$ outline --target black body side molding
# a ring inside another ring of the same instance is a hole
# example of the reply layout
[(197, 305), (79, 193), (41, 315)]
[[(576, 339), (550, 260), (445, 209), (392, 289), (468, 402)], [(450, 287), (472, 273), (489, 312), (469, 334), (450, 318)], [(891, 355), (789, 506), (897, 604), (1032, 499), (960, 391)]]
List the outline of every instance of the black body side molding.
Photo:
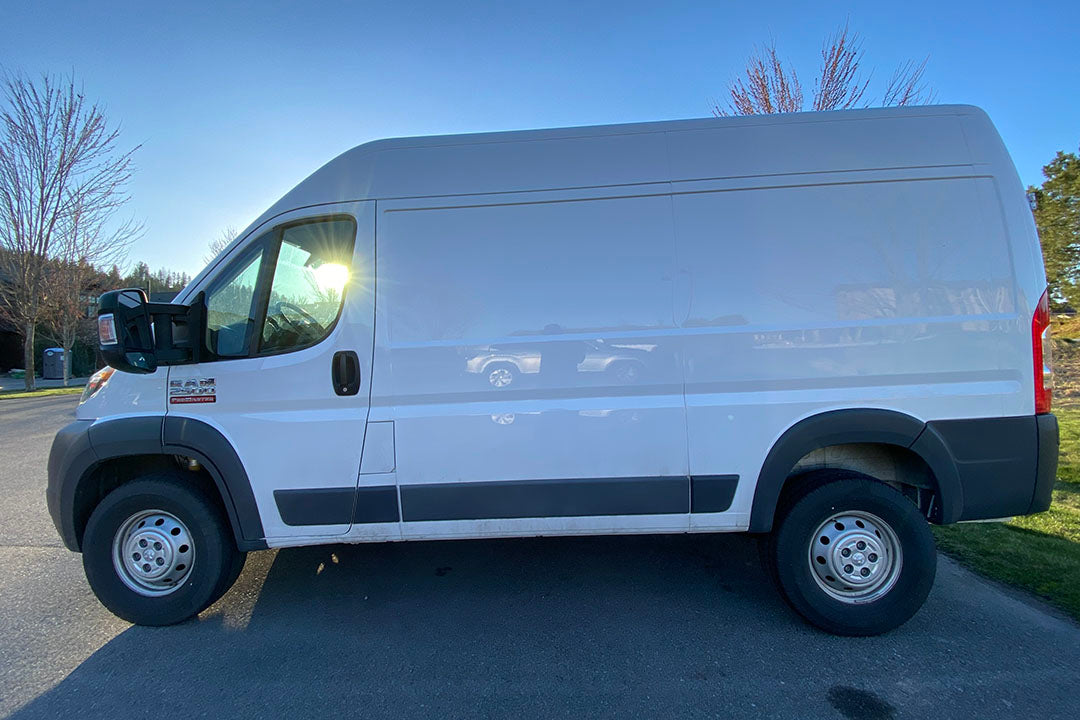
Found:
[(393, 485), (372, 486), (274, 490), (274, 496), (276, 505), (284, 523), (291, 526), (326, 525), (355, 523), (359, 524), (399, 522), (397, 486)]
[(716, 475), (712, 476), (691, 476), (691, 505), (690, 512), (695, 513), (703, 513), (724, 512), (729, 509), (734, 498), (740, 475)]
[(402, 516), (404, 521), (426, 521), (561, 517), (689, 513), (688, 476), (669, 477), (560, 479), (496, 481), (407, 485), (401, 487)]
[(492, 481), (408, 485), (400, 487), (401, 509), (398, 503), (398, 489), (395, 485), (278, 490), (274, 492), (275, 503), (284, 522), (292, 526), (341, 524), (370, 523), (494, 519), (567, 517), (724, 512), (730, 507), (739, 481), (739, 475), (673, 476), (628, 478), (601, 478)]

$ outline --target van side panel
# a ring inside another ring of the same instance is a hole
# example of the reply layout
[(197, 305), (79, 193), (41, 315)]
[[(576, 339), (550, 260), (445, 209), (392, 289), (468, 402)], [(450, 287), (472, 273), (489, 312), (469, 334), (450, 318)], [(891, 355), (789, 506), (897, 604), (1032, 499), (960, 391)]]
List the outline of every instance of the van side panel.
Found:
[[(1030, 364), (1028, 321), (1019, 313), (1010, 247), (999, 218), (985, 212), (980, 198), (994, 191), (990, 177), (944, 177), (900, 180), (881, 172), (870, 183), (849, 174), (826, 185), (786, 178), (787, 187), (712, 190), (704, 182), (674, 196), (678, 268), (693, 274), (693, 300), (683, 326), (686, 348), (685, 374), (691, 474), (729, 473), (755, 479), (775, 440), (800, 419), (829, 410), (853, 407), (892, 409), (921, 420), (990, 417), (1030, 413), (1030, 387), (1023, 372)], [(731, 511), (748, 511), (754, 494), (753, 482), (743, 482)], [(698, 527), (706, 527), (711, 519), (694, 517)]]
[[(686, 530), (690, 499), (680, 356), (672, 309), (674, 255), (670, 201), (666, 194), (616, 198), (588, 198), (579, 193), (561, 202), (535, 195), (432, 201), (379, 201), (378, 280), (388, 324), (393, 395), (373, 401), (393, 405), (397, 473), (406, 535), (413, 537), (619, 530)], [(527, 496), (533, 509), (503, 507)], [(658, 521), (641, 520), (640, 515), (660, 514)]]

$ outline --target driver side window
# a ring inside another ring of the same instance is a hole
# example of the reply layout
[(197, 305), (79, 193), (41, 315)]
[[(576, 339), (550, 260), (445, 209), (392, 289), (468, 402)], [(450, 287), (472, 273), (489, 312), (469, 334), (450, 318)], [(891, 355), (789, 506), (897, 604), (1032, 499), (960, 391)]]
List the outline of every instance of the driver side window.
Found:
[(260, 353), (275, 353), (315, 344), (328, 335), (339, 314), (351, 264), (355, 227), (351, 220), (334, 220), (293, 226), (284, 230), (277, 256), (260, 343)]
[(316, 344), (329, 335), (339, 316), (349, 278), (356, 226), (354, 220), (337, 218), (286, 225), (259, 238), (221, 274), (208, 291), (206, 344), (211, 353), (222, 359), (287, 352)]

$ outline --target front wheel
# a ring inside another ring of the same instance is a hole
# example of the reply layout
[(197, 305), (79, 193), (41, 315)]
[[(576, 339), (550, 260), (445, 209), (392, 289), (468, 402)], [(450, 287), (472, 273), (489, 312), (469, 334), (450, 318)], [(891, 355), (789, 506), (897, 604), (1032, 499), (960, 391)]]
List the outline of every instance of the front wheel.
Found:
[(780, 590), (791, 606), (811, 623), (831, 633), (842, 635), (875, 635), (896, 628), (912, 617), (922, 606), (932, 586), (936, 572), (936, 549), (928, 524), (916, 506), (896, 490), (884, 484), (855, 474), (836, 472), (833, 478), (813, 487), (785, 507), (772, 538), (769, 559)]
[(243, 566), (243, 554), (237, 549), (222, 510), (203, 493), (181, 477), (164, 473), (130, 482), (109, 493), (93, 511), (87, 525), (82, 548), (85, 574), (92, 590), (105, 607), (118, 616), (136, 624), (157, 626), (177, 623), (196, 615), (223, 595), (235, 580)]

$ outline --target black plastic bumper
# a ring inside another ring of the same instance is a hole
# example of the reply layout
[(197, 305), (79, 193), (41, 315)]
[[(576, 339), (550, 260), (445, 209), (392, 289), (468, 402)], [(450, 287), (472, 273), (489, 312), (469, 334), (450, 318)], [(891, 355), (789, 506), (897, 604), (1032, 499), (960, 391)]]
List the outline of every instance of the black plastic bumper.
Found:
[(991, 519), (1040, 512), (1049, 508), (1058, 462), (1058, 425), (1055, 415), (1047, 414), (1017, 417), (933, 421), (926, 424), (944, 441), (955, 467), (961, 489), (962, 507), (959, 520)]
[(1059, 455), (1059, 429), (1056, 417), (1052, 414), (1036, 415), (1038, 438), (1038, 464), (1034, 494), (1028, 513), (1043, 512), (1050, 507), (1053, 487), (1056, 480)]

